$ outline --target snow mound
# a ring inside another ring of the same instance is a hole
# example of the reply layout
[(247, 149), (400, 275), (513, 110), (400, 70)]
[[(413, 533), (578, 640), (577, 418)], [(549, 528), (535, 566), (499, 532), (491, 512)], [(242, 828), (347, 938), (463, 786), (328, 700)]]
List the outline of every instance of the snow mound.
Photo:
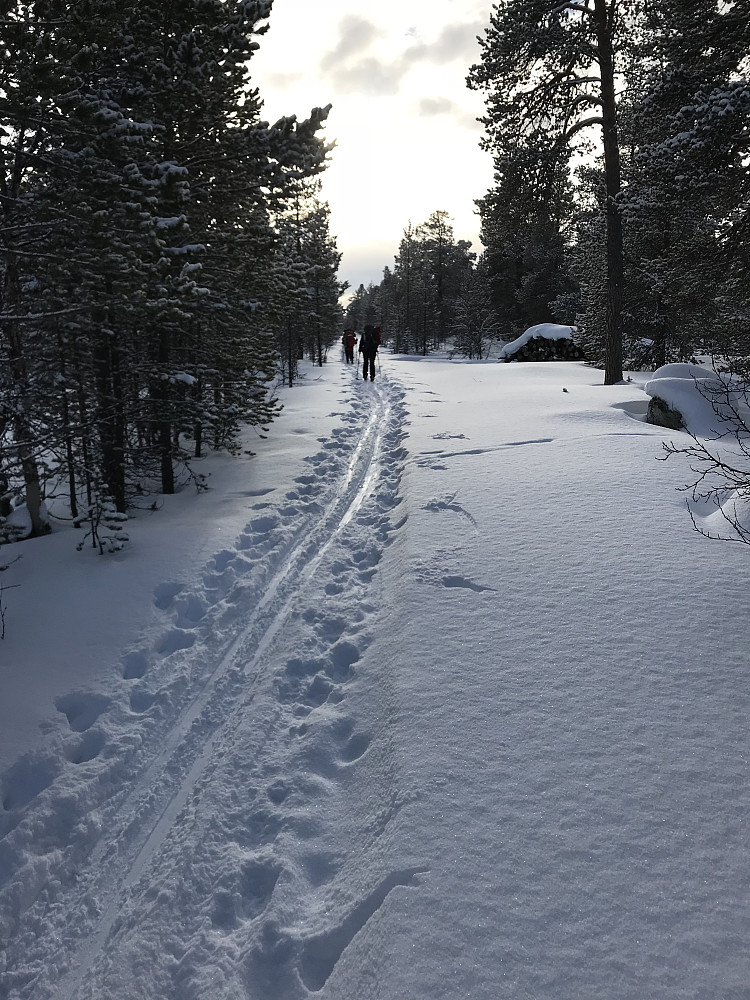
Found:
[(518, 338), (512, 342), (505, 345), (500, 352), (499, 359), (504, 359), (515, 354), (533, 338), (552, 340), (572, 340), (572, 333), (575, 328), (570, 326), (550, 323), (542, 323), (529, 328)]
[(737, 424), (737, 416), (746, 423), (750, 423), (750, 408), (746, 384), (735, 376), (714, 371), (695, 364), (685, 363), (672, 363), (660, 367), (644, 385), (644, 390), (650, 397), (662, 399), (670, 408), (679, 412), (687, 429), (696, 436), (716, 437), (724, 434)]
[(692, 363), (678, 362), (680, 363), (669, 363), (662, 366), (655, 370), (651, 377), (651, 381), (659, 379), (669, 378), (680, 379), (702, 379), (707, 377), (716, 378), (716, 374), (712, 369), (708, 369), (700, 365)]

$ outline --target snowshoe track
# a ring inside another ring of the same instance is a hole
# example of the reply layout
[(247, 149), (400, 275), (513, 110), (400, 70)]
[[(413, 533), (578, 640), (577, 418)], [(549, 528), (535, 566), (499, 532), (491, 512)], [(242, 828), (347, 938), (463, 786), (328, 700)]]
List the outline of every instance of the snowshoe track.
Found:
[[(39, 786), (30, 802), (13, 802), (13, 776), (2, 775), (4, 808), (0, 818), (0, 873), (9, 887), (0, 898), (0, 933), (9, 944), (0, 969), (9, 1000), (119, 996), (122, 963), (141, 972), (143, 995), (200, 996), (192, 964), (181, 973), (159, 953), (158, 933), (167, 911), (180, 921), (177, 897), (194, 890), (195, 924), (180, 937), (207, 934), (233, 940), (249, 926), (247, 996), (256, 996), (271, 954), (269, 934), (287, 942), (288, 997), (307, 994), (307, 986), (330, 976), (339, 954), (361, 926), (394, 887), (412, 885), (415, 872), (372, 872), (373, 883), (363, 900), (348, 900), (339, 924), (324, 934), (326, 959), (317, 967), (304, 934), (285, 935), (275, 922), (258, 927), (283, 875), (301, 884), (303, 892), (333, 885), (343, 866), (315, 844), (322, 834), (307, 812), (320, 795), (341, 799), (353, 768), (372, 754), (378, 735), (363, 729), (346, 709), (347, 691), (368, 641), (367, 623), (377, 609), (369, 599), (383, 550), (404, 522), (392, 523), (404, 461), (402, 393), (386, 379), (352, 399), (358, 433), (341, 426), (308, 461), (312, 469), (275, 505), (259, 497), (253, 516), (233, 546), (210, 559), (198, 587), (165, 581), (154, 593), (154, 604), (169, 622), (157, 643), (131, 649), (122, 657), (122, 699), (75, 693), (57, 703), (73, 734), (66, 755), (72, 767), (90, 766), (86, 800), (72, 803), (70, 842), (56, 842), (52, 817), (65, 807), (66, 787), (54, 753), (24, 762)], [(133, 729), (132, 754), (107, 760), (107, 726)], [(377, 812), (388, 820), (370, 828), (375, 841), (407, 800), (390, 783)], [(154, 955), (130, 956), (132, 929), (154, 919)], [(34, 831), (48, 824), (51, 838), (43, 854), (30, 857), (23, 852)], [(277, 846), (290, 837), (309, 845), (293, 865)], [(218, 802), (208, 816), (204, 799), (225, 796), (225, 787), (245, 787), (245, 799)], [(45, 965), (49, 935), (59, 940), (56, 970)], [(189, 889), (183, 884), (186, 858), (191, 871), (204, 871), (203, 853), (206, 876)], [(210, 930), (200, 927), (207, 892), (212, 895)], [(124, 791), (112, 796), (111, 787), (119, 777)], [(219, 826), (218, 841), (206, 832)]]

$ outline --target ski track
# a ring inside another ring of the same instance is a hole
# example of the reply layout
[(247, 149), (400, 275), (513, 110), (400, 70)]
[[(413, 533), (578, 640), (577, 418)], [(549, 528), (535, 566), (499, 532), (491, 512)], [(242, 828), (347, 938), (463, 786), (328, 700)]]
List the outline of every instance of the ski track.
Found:
[[(325, 848), (327, 834), (320, 810), (321, 795), (346, 813), (347, 795), (358, 794), (354, 771), (380, 747), (382, 780), (370, 788), (369, 817), (358, 831), (361, 844), (376, 844), (407, 800), (394, 783), (385, 734), (367, 730), (347, 707), (347, 693), (367, 644), (378, 562), (405, 519), (398, 519), (400, 481), (405, 461), (403, 391), (391, 380), (357, 386), (347, 370), (344, 383), (347, 425), (335, 428), (283, 498), (248, 490), (252, 516), (232, 547), (214, 554), (196, 585), (167, 580), (154, 591), (154, 606), (165, 622), (160, 637), (125, 651), (120, 666), (121, 683), (110, 696), (74, 691), (56, 702), (68, 730), (56, 745), (23, 759), (0, 778), (0, 936), (7, 944), (0, 956), (0, 995), (11, 1000), (80, 1000), (123, 996), (197, 997), (210, 995), (201, 975), (227, 975), (211, 963), (221, 943), (247, 953), (242, 992), (249, 997), (302, 997), (322, 989), (348, 945), (394, 890), (414, 885), (420, 867), (390, 871), (377, 864), (354, 880), (344, 878), (347, 859)], [(264, 917), (280, 884), (294, 885), (294, 930)], [(188, 939), (199, 964), (186, 961)], [(154, 934), (144, 955), (144, 929)], [(328, 894), (322, 921), (319, 894)], [(355, 883), (362, 898), (350, 898)]]

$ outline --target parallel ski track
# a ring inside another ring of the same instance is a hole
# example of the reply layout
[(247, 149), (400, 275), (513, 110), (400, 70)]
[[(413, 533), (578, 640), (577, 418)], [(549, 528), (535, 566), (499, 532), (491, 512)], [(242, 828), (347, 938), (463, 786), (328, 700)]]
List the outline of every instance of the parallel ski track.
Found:
[[(100, 916), (76, 954), (70, 957), (69, 971), (60, 979), (54, 993), (56, 1000), (73, 1000), (116, 924), (126, 893), (137, 881), (164, 842), (187, 800), (226, 735), (234, 727), (238, 714), (246, 711), (254, 696), (254, 689), (263, 675), (263, 659), (330, 547), (337, 541), (371, 491), (379, 473), (379, 456), (392, 414), (387, 392), (373, 385), (373, 407), (347, 469), (327, 505), (309, 534), (296, 541), (276, 570), (241, 633), (230, 642), (204, 686), (166, 736), (161, 749), (118, 808), (111, 822), (119, 832), (99, 842), (86, 867), (94, 873), (100, 867), (108, 871), (111, 885), (100, 903)], [(199, 720), (203, 720), (200, 750), (186, 770), (185, 759), (190, 760), (190, 731)], [(237, 687), (217, 691), (220, 680), (233, 671), (242, 679), (242, 702), (236, 702)], [(153, 787), (161, 785), (157, 807), (153, 803)], [(148, 802), (146, 818), (142, 817), (144, 802)], [(206, 716), (220, 721), (206, 724)]]

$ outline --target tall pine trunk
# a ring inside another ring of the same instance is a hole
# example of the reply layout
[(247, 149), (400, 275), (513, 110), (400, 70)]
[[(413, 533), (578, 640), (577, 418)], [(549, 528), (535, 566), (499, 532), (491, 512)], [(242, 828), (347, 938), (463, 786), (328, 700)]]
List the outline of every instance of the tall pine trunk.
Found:
[(610, 385), (622, 381), (622, 315), (624, 270), (622, 221), (617, 202), (621, 187), (621, 172), (616, 109), (614, 54), (612, 40), (612, 28), (606, 0), (595, 0), (594, 12), (601, 79), (601, 101), (606, 197), (606, 258), (607, 262), (605, 328), (605, 384)]

